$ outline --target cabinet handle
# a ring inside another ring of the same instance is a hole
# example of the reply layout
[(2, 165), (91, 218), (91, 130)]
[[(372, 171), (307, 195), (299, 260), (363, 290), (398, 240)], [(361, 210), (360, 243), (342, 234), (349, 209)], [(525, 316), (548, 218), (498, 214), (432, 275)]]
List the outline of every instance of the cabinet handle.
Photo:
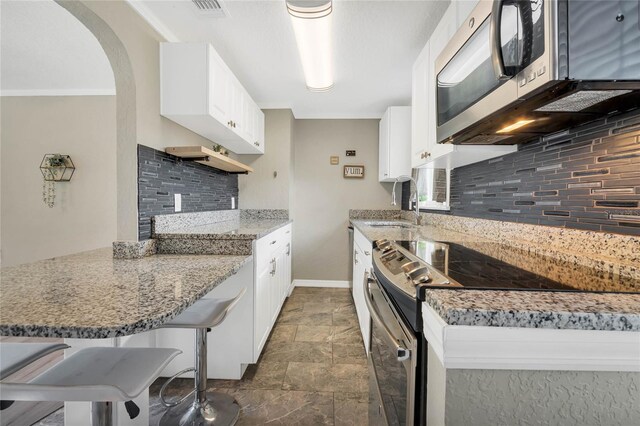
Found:
[(260, 145), (257, 141), (253, 143), (255, 144), (253, 145), (257, 146), (261, 146)]
[(277, 240), (273, 240), (275, 241), (270, 242), (270, 245), (272, 245), (276, 244)]
[(231, 123), (233, 122), (229, 121), (228, 121), (227, 125), (230, 127), (231, 127)]
[(274, 258), (273, 257), (271, 261), (272, 267), (272, 269), (270, 273), (273, 277), (275, 275), (276, 271), (276, 259)]
[(358, 252), (356, 251), (354, 251), (354, 263), (357, 264), (358, 264), (357, 256)]
[(290, 250), (291, 246), (290, 248), (291, 244), (289, 242), (287, 245), (287, 251), (286, 253), (289, 257), (290, 253)]
[(368, 251), (364, 251), (364, 254), (367, 256), (371, 255), (370, 254), (370, 252)]

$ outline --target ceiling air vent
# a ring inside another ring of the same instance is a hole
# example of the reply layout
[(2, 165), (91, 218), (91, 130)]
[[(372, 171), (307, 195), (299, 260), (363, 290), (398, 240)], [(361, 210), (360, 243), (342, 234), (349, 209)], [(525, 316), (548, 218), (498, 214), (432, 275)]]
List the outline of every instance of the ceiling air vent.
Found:
[(226, 13), (223, 2), (220, 0), (191, 0), (197, 9), (198, 14), (210, 16), (215, 17), (225, 17)]

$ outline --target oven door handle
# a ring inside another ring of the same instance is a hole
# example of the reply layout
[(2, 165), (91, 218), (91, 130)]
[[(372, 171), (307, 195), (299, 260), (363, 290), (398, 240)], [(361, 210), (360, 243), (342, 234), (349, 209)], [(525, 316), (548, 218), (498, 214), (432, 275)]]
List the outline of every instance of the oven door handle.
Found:
[(377, 309), (372, 301), (372, 296), (370, 288), (370, 284), (376, 279), (371, 276), (370, 271), (365, 271), (364, 282), (364, 296), (367, 307), (373, 320), (383, 331), (386, 336), (388, 341), (394, 346), (398, 361), (401, 362), (410, 358), (410, 350), (399, 345), (397, 340), (393, 335), (385, 323), (383, 322)]

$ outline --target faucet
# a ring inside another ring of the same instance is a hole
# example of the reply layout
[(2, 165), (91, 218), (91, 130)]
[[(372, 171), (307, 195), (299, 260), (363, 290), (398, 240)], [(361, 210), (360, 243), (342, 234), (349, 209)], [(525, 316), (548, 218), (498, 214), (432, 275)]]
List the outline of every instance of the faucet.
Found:
[(419, 202), (420, 198), (418, 186), (417, 181), (413, 177), (405, 175), (399, 175), (395, 180), (392, 191), (392, 201), (391, 205), (395, 206), (397, 205), (396, 198), (396, 192), (395, 194), (396, 185), (401, 179), (408, 180), (412, 181), (415, 185), (416, 189), (415, 194), (416, 198), (415, 209), (414, 213), (416, 217), (416, 224), (421, 226), (421, 217), (419, 211)]

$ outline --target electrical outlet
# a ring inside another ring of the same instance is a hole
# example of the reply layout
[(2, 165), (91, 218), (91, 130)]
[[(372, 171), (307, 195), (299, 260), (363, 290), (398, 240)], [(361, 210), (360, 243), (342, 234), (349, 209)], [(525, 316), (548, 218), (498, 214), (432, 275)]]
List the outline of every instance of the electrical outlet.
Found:
[(175, 212), (181, 212), (182, 208), (181, 201), (181, 194), (177, 193), (175, 194), (174, 195), (174, 200)]
[(231, 209), (235, 209), (235, 197), (231, 197)]

